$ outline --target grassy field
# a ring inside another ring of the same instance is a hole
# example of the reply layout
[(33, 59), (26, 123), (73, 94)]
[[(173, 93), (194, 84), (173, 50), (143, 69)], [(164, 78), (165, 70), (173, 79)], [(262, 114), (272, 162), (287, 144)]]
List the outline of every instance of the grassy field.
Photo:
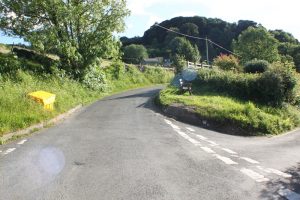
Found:
[[(140, 87), (169, 82), (173, 75), (173, 73), (162, 69), (156, 70), (150, 70), (152, 73), (143, 73), (131, 65), (130, 70), (116, 73), (114, 65), (110, 67), (107, 67), (105, 72), (108, 82), (108, 87), (107, 91), (103, 92), (92, 90), (81, 83), (67, 77), (61, 77), (48, 74), (49, 75), (38, 75), (29, 72), (19, 71), (14, 76), (0, 76), (0, 137), (6, 133), (25, 128), (33, 124), (49, 119), (74, 107), (79, 104), (88, 104), (97, 100), (104, 96), (117, 92)], [(41, 105), (27, 98), (27, 94), (38, 90), (44, 90), (56, 94), (55, 110), (53, 112), (45, 111)], [(165, 77), (158, 80), (155, 76)], [(112, 72), (118, 76), (112, 77)]]
[(248, 101), (244, 101), (222, 94), (214, 92), (211, 92), (210, 88), (202, 87), (194, 88), (194, 96), (189, 96), (188, 94), (180, 95), (178, 89), (169, 86), (168, 88), (160, 92), (159, 99), (160, 103), (164, 106), (168, 106), (177, 103), (187, 106), (193, 107), (196, 113), (203, 119), (216, 121), (221, 124), (228, 125), (229, 123), (233, 127), (238, 127), (253, 135), (278, 134), (292, 129), (300, 125), (300, 113), (297, 108), (289, 105), (281, 108), (275, 108), (261, 105)]

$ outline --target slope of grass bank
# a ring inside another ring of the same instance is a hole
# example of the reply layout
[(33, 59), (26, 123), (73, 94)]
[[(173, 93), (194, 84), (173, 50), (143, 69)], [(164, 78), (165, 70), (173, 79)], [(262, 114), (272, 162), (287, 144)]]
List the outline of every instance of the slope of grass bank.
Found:
[(213, 92), (208, 87), (201, 87), (197, 88), (194, 95), (190, 96), (186, 94), (180, 96), (178, 89), (173, 87), (169, 87), (159, 93), (159, 103), (163, 106), (168, 106), (176, 104), (182, 104), (193, 109), (196, 114), (202, 119), (211, 120), (220, 124), (221, 125), (230, 125), (244, 130), (251, 135), (278, 134), (292, 129), (300, 125), (300, 111), (295, 107), (288, 105), (282, 108), (276, 108), (259, 105), (249, 101), (244, 101), (228, 96)]
[[(103, 92), (90, 89), (81, 83), (67, 77), (50, 74), (37, 74), (30, 72), (26, 72), (19, 70), (16, 74), (10, 75), (0, 75), (0, 137), (6, 133), (14, 131), (28, 127), (33, 124), (49, 119), (74, 107), (79, 104), (88, 104), (95, 101), (104, 96), (114, 92), (118, 92), (130, 89), (162, 83), (170, 81), (173, 73), (162, 69), (153, 69), (156, 73), (150, 75), (145, 72), (143, 73), (136, 68), (130, 65), (130, 70), (123, 70), (122, 73), (116, 72), (114, 77), (112, 77), (111, 72), (115, 72), (115, 66), (107, 67), (105, 73), (108, 83), (108, 89)], [(38, 90), (44, 90), (56, 94), (55, 110), (52, 112), (45, 111), (41, 105), (27, 98), (27, 94)], [(158, 79), (161, 81), (156, 80), (155, 76), (165, 77)]]

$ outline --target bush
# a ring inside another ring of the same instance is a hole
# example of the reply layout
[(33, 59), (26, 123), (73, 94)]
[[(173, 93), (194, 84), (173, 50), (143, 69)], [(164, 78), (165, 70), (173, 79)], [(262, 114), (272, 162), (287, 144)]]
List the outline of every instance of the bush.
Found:
[(263, 104), (277, 106), (281, 106), (284, 102), (293, 103), (295, 99), (295, 87), (297, 83), (294, 70), (286, 64), (278, 62), (273, 64), (271, 68), (265, 72), (261, 74), (237, 74), (230, 71), (210, 70), (205, 69), (199, 70), (198, 77), (194, 82), (196, 85), (205, 86), (210, 88), (215, 91), (240, 98), (240, 99), (251, 100)]
[(11, 55), (6, 55), (0, 54), (0, 74), (7, 74), (14, 73), (19, 69), (21, 68), (21, 63), (15, 58)]
[(221, 55), (214, 59), (213, 64), (219, 67), (220, 69), (228, 71), (230, 70), (235, 71), (241, 71), (241, 68), (239, 64), (239, 60), (234, 56), (233, 55), (229, 55), (221, 54)]
[(251, 61), (250, 61), (245, 64), (244, 71), (247, 73), (262, 73), (266, 71), (267, 71), (268, 67), (269, 67), (269, 63), (267, 61), (263, 60), (253, 60)]
[(290, 65), (289, 67), (287, 63), (275, 62), (269, 70), (262, 74), (262, 75), (259, 81), (261, 86), (260, 89), (262, 96), (264, 102), (269, 102), (274, 105), (282, 105), (283, 102), (287, 102), (292, 103), (295, 101), (296, 97), (295, 88), (297, 84), (297, 80), (296, 78), (295, 71)]
[(92, 65), (85, 70), (82, 82), (89, 88), (93, 90), (106, 91), (108, 86), (107, 83), (106, 77), (104, 72), (100, 67), (93, 65)]

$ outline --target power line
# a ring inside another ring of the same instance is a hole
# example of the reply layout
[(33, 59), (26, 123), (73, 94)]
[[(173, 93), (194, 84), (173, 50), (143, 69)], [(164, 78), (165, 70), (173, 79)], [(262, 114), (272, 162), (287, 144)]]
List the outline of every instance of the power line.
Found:
[(177, 31), (167, 28), (162, 26), (157, 23), (154, 24), (154, 25), (161, 28), (166, 30), (177, 34), (180, 35), (190, 38), (201, 40), (206, 40), (204, 41), (209, 42), (214, 45), (232, 54), (236, 56), (241, 57), (240, 55), (236, 54), (233, 52), (218, 44), (207, 38), (203, 38), (189, 35), (187, 34), (181, 33)]
[(154, 24), (154, 25), (159, 27), (168, 31), (173, 32), (180, 35), (191, 38), (195, 39), (206, 40), (206, 38), (202, 38), (198, 37), (185, 34), (175, 31), (171, 29), (169, 29), (160, 25), (157, 23)]

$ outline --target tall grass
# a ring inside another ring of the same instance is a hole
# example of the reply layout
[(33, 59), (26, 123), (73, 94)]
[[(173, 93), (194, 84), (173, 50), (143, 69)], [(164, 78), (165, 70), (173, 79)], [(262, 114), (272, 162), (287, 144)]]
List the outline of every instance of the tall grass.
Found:
[[(0, 136), (6, 133), (24, 128), (36, 123), (46, 120), (66, 111), (79, 104), (88, 104), (108, 94), (134, 88), (146, 86), (170, 81), (173, 73), (168, 71), (151, 69), (153, 72), (142, 73), (135, 66), (130, 66), (126, 68), (121, 64), (118, 65), (114, 64), (109, 67), (105, 68), (105, 73), (108, 83), (108, 89), (106, 92), (102, 92), (90, 89), (80, 82), (74, 80), (65, 76), (61, 76), (53, 74), (45, 74), (30, 72), (25, 72), (19, 69), (16, 74), (8, 75), (0, 75)], [(38, 90), (44, 90), (56, 94), (55, 108), (53, 112), (50, 112), (43, 109), (43, 106), (29, 99), (26, 94)], [(169, 78), (164, 78), (165, 75)], [(156, 78), (158, 75), (160, 79)]]

